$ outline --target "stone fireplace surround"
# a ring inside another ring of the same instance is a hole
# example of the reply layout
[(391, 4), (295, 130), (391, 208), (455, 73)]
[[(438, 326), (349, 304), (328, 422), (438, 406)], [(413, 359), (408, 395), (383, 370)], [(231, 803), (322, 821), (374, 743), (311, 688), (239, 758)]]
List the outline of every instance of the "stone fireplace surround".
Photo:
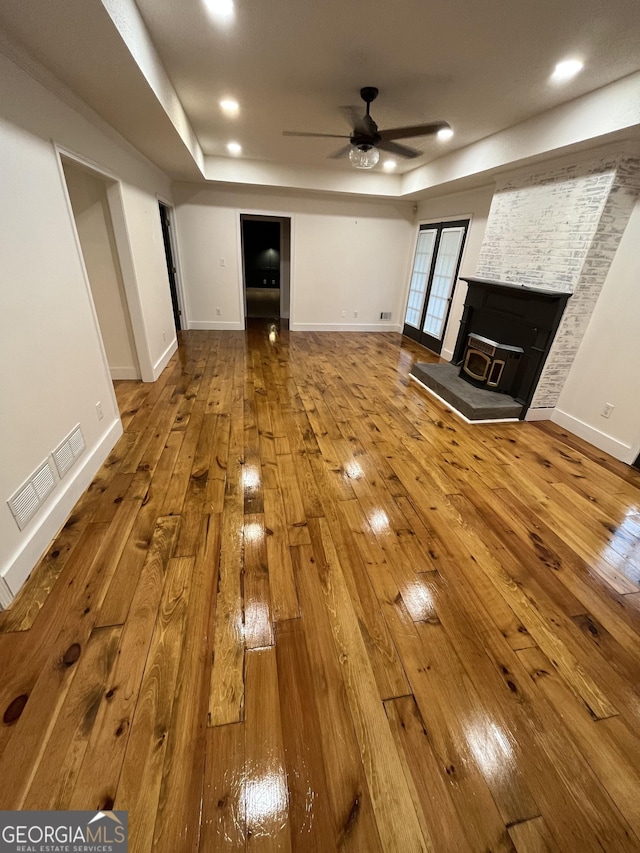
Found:
[[(623, 155), (590, 157), (545, 171), (528, 170), (513, 174), (499, 182), (493, 198), (475, 275), (477, 280), (487, 280), (543, 293), (547, 291), (571, 295), (535, 384), (527, 395), (530, 415), (549, 416), (555, 406), (576, 354), (637, 197), (640, 193), (640, 158)], [(461, 358), (459, 334), (454, 355), (454, 363)]]
[[(460, 360), (466, 337), (463, 330), (467, 309), (463, 315), (452, 362), (447, 365), (414, 365), (413, 377), (451, 404), (471, 420), (517, 417), (533, 420), (551, 418), (581, 343), (640, 190), (640, 158), (629, 153), (604, 153), (597, 155), (591, 151), (578, 160), (574, 156), (558, 162), (554, 167), (529, 167), (499, 179), (494, 194), (474, 279), (542, 293), (548, 291), (571, 297), (551, 339), (551, 344), (527, 395), (528, 409), (512, 398), (483, 389), (472, 389), (485, 397), (484, 401), (461, 399), (467, 395), (455, 364)], [(508, 399), (516, 407), (502, 413)]]

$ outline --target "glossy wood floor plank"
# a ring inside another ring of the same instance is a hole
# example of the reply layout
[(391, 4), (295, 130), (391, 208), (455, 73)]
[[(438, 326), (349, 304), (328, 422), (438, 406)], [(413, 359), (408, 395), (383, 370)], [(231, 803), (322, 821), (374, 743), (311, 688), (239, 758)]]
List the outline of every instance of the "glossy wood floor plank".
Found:
[(640, 771), (634, 767), (632, 761), (613, 740), (605, 727), (591, 725), (588, 715), (556, 674), (554, 668), (539, 649), (525, 649), (518, 652), (519, 657), (533, 681), (552, 704), (584, 754), (588, 762), (636, 834), (640, 836), (640, 803), (636, 795), (640, 787)]
[(245, 810), (247, 850), (274, 851), (291, 851), (290, 798), (287, 781), (280, 709), (276, 655), (274, 647), (246, 651), (246, 687), (245, 760), (242, 795)]
[(92, 726), (116, 656), (120, 640), (121, 626), (93, 630), (84, 654), (50, 736), (31, 781), (23, 805), (24, 809), (64, 809), (68, 806), (84, 756)]
[(518, 853), (560, 853), (561, 848), (559, 848), (542, 817), (537, 817), (519, 824), (509, 827), (509, 834)]
[[(150, 646), (118, 785), (115, 808), (127, 810), (132, 822), (128, 845), (132, 851), (146, 851), (152, 845), (168, 735), (172, 721), (175, 687), (180, 659), (181, 643), (188, 604), (194, 559), (189, 557), (171, 559), (167, 566), (166, 579)], [(141, 777), (146, 781), (143, 787), (138, 783)]]
[(425, 831), (432, 836), (434, 850), (446, 850), (469, 853), (474, 849), (464, 833), (465, 815), (459, 815), (448, 789), (448, 780), (444, 778), (431, 745), (429, 735), (414, 699), (413, 695), (389, 700), (385, 704), (390, 724), (409, 778), (413, 780), (413, 789), (418, 802), (417, 813), (423, 822)]
[(305, 633), (300, 619), (280, 623), (277, 627), (276, 649), (283, 742), (289, 797), (292, 849), (330, 853), (338, 850), (337, 828), (332, 814), (328, 790), (331, 779), (327, 772), (322, 751), (321, 732), (317, 705), (313, 698), (313, 683)]
[(312, 544), (334, 638), (343, 672), (343, 678), (364, 766), (381, 842), (388, 850), (393, 843), (408, 851), (423, 851), (432, 849), (430, 838), (423, 835), (408, 789), (404, 771), (395, 748), (379, 697), (372, 669), (349, 597), (343, 571), (325, 519), (315, 519), (310, 522), (312, 533)]
[[(209, 728), (206, 733), (206, 752), (204, 770), (204, 788), (202, 802), (202, 823), (198, 849), (204, 853), (231, 852), (246, 849), (246, 810), (244, 788), (246, 778), (245, 765), (245, 723), (233, 723)], [(182, 849), (165, 847), (165, 849)]]
[(322, 604), (322, 590), (316, 567), (316, 558), (311, 546), (294, 546), (291, 551), (300, 600), (302, 617), (311, 669), (314, 696), (317, 703), (323, 754), (327, 771), (330, 775), (329, 795), (333, 815), (337, 830), (337, 847), (351, 851), (379, 851), (381, 847), (361, 756), (348, 703), (334, 642), (328, 613)]
[(227, 472), (222, 520), (220, 567), (216, 601), (217, 618), (215, 622), (208, 715), (209, 725), (221, 725), (241, 721), (243, 717), (244, 699), (244, 624), (242, 591), (243, 501), (242, 455), (243, 439), (243, 415), (240, 406), (236, 403), (232, 422), (227, 461)]
[(204, 515), (201, 521), (183, 638), (179, 646), (181, 655), (175, 691), (173, 713), (167, 739), (158, 806), (156, 814), (152, 850), (157, 851), (195, 853), (199, 845), (201, 810), (203, 804), (207, 719), (210, 679), (210, 665), (216, 607), (215, 591), (217, 586), (220, 557), (221, 520), (219, 515)]
[(113, 803), (142, 683), (146, 660), (163, 595), (165, 577), (175, 541), (179, 520), (176, 516), (158, 520), (158, 529), (162, 531), (154, 548), (149, 550), (138, 581), (118, 650), (108, 689), (103, 696), (71, 800), (71, 808), (101, 808)]
[(116, 382), (125, 432), (10, 609), (0, 613), (0, 808), (128, 808), (132, 849), (144, 853), (201, 853), (254, 850), (385, 851), (640, 851), (640, 475), (552, 423), (466, 424), (407, 378), (414, 360), (437, 361), (436, 356), (396, 334), (290, 333), (268, 320), (241, 332), (187, 331), (157, 383)]

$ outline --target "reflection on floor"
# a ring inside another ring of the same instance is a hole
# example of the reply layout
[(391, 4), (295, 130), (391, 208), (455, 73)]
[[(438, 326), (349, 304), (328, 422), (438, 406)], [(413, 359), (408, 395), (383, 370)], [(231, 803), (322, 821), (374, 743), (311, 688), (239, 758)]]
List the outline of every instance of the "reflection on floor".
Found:
[(278, 322), (251, 321), (246, 332), (181, 332), (179, 350), (156, 384), (116, 383), (125, 433), (10, 610), (0, 614), (0, 809), (128, 809), (131, 853), (206, 853), (219, 850), (403, 851), (638, 851), (640, 847), (640, 475), (552, 424), (467, 425), (407, 377), (414, 361), (429, 361), (428, 352), (397, 334), (286, 332)]
[(263, 288), (245, 287), (247, 312), (246, 316), (252, 318), (276, 318), (280, 316), (280, 288)]

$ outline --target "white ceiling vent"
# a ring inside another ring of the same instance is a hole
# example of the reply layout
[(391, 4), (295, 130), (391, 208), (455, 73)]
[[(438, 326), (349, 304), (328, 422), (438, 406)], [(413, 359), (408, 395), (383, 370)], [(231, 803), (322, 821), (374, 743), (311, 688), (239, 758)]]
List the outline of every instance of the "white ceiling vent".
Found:
[(9, 507), (21, 531), (34, 515), (56, 484), (54, 474), (49, 461), (45, 461), (36, 471), (17, 491), (8, 501)]
[(53, 452), (53, 457), (59, 474), (61, 478), (65, 475), (84, 450), (86, 446), (84, 438), (79, 424), (78, 424)]

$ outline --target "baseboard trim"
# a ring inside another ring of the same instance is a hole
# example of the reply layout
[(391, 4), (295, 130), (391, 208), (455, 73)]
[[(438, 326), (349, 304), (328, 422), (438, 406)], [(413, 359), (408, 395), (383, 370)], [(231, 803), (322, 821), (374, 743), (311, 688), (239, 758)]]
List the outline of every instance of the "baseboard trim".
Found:
[(444, 349), (443, 349), (440, 354), (441, 358), (445, 359), (446, 361), (451, 362), (453, 359), (454, 350)]
[[(15, 596), (68, 517), (76, 503), (88, 486), (123, 432), (122, 422), (118, 420), (113, 422), (95, 448), (82, 459), (82, 463), (63, 480), (59, 482), (58, 487), (52, 494), (50, 504), (37, 516), (27, 538), (22, 542), (17, 551), (0, 573), (0, 602), (6, 607)], [(8, 590), (9, 600), (5, 602), (5, 596)]]
[(133, 367), (110, 367), (109, 371), (112, 380), (137, 380), (140, 378), (137, 370)]
[(239, 331), (244, 331), (244, 326), (241, 322), (235, 321), (231, 322), (215, 321), (190, 321), (189, 326), (189, 330), (206, 330)]
[(155, 382), (159, 377), (172, 356), (176, 351), (178, 347), (177, 339), (175, 337), (160, 358), (153, 367), (153, 381)]
[(555, 423), (617, 459), (631, 465), (635, 460), (634, 448), (624, 443), (565, 412), (556, 408), (551, 420)]
[(528, 409), (524, 419), (526, 421), (537, 421), (552, 420), (552, 417), (555, 411), (555, 407), (549, 407), (545, 408), (532, 408)]
[(319, 331), (342, 332), (401, 332), (403, 327), (392, 323), (360, 324), (344, 324), (336, 323), (332, 324), (308, 323), (290, 323), (290, 331)]

